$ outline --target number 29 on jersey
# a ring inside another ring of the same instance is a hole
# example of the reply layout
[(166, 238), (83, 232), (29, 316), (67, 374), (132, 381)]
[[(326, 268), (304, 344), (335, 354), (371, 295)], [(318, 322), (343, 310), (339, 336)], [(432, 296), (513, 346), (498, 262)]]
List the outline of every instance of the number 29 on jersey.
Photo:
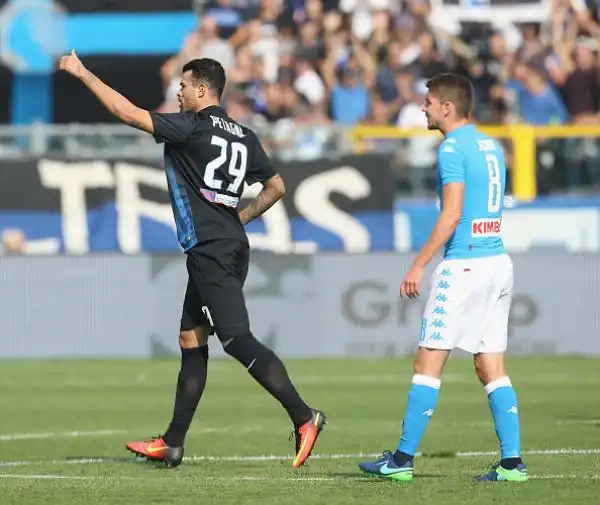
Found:
[(211, 144), (220, 148), (219, 155), (207, 164), (204, 173), (204, 181), (207, 186), (215, 190), (223, 190), (223, 181), (222, 176), (228, 174), (227, 180), (233, 179), (226, 189), (229, 192), (237, 194), (244, 179), (246, 174), (248, 162), (248, 152), (247, 148), (243, 143), (234, 141), (230, 142), (226, 139), (217, 135), (213, 135), (211, 139)]

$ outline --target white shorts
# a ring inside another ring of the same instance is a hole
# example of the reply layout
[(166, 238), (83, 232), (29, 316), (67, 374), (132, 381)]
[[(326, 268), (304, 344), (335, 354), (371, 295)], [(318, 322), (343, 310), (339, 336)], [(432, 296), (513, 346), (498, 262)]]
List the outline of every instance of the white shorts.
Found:
[(470, 259), (454, 259), (442, 261), (432, 275), (428, 301), (424, 311), (419, 346), (428, 348), (450, 350), (459, 348), (473, 354), (505, 352), (507, 345), (508, 322), (513, 290), (513, 264), (507, 253), (489, 257)]

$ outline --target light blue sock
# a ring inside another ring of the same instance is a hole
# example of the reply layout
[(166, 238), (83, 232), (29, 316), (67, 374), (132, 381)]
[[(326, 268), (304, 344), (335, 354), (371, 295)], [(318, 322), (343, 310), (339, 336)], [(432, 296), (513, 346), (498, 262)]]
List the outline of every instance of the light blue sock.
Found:
[(397, 450), (409, 455), (414, 456), (437, 404), (441, 383), (440, 379), (423, 375), (415, 374), (412, 379), (412, 384), (408, 397), (402, 428), (402, 433)]
[(485, 391), (488, 396), (489, 405), (493, 418), (497, 435), (500, 442), (501, 455), (501, 459), (521, 457), (520, 434), (517, 397), (509, 377), (504, 377), (491, 382), (485, 386)]

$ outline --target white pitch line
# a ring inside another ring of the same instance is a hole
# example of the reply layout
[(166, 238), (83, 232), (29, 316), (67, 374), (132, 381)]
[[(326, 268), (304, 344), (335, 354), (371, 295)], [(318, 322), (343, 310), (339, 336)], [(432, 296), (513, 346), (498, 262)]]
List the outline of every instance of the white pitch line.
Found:
[[(142, 458), (81, 458), (77, 459), (58, 460), (0, 461), (0, 467), (14, 467), (34, 465), (57, 465), (117, 463), (138, 463), (147, 461)], [(201, 462), (205, 461), (216, 462), (253, 462), (278, 461), (292, 458), (292, 455), (256, 455), (245, 456), (241, 455), (225, 456), (213, 456), (205, 455), (185, 457), (183, 461), (192, 462)], [(600, 449), (568, 449), (564, 449), (523, 451), (523, 455), (583, 455), (600, 454)], [(357, 453), (353, 454), (315, 454), (310, 457), (314, 460), (330, 460), (372, 458), (380, 456), (380, 453)], [(498, 456), (498, 451), (473, 451), (471, 452), (459, 452), (449, 455), (449, 457), (483, 457)], [(425, 456), (431, 457), (435, 455), (425, 453)], [(416, 456), (424, 456), (421, 452)]]
[[(237, 476), (201, 476), (199, 480), (208, 481), (273, 481), (296, 482), (315, 482), (361, 480), (366, 480), (360, 476), (345, 478), (310, 476), (304, 477), (290, 477), (282, 476), (278, 477), (272, 476)], [(75, 476), (48, 474), (6, 474), (0, 473), (0, 478), (52, 480), (146, 480), (146, 477), (114, 476), (109, 477), (111, 478), (96, 476)]]
[(542, 480), (549, 479), (547, 480), (554, 479), (577, 479), (592, 480), (596, 480), (600, 479), (600, 474), (582, 475), (571, 475), (557, 474), (555, 475), (530, 475), (529, 478), (531, 479)]
[(41, 439), (62, 438), (92, 437), (95, 436), (108, 436), (127, 433), (127, 430), (96, 430), (94, 431), (82, 431), (60, 432), (32, 433), (17, 433), (6, 435), (0, 435), (0, 441), (8, 441), (31, 440)]
[[(370, 478), (358, 475), (354, 477), (322, 477), (318, 476), (310, 477), (266, 476), (237, 476), (200, 476), (200, 481), (229, 481), (233, 482), (240, 481), (284, 482), (333, 482), (365, 481)], [(0, 478), (32, 480), (147, 480), (143, 477), (119, 476), (104, 477), (98, 476), (74, 476), (50, 474), (6, 474), (0, 473)], [(550, 474), (546, 475), (530, 475), (530, 479), (539, 480), (562, 480), (566, 479), (575, 480), (600, 480), (600, 474), (581, 475)]]
[[(554, 449), (552, 450), (530, 450), (522, 451), (522, 455), (581, 455), (600, 454), (600, 449)], [(493, 456), (499, 453), (495, 451), (485, 452), (473, 451), (475, 452), (459, 452), (454, 455), (458, 457), (472, 457)]]
[(98, 478), (94, 476), (69, 476), (61, 475), (39, 474), (0, 474), (0, 478), (28, 479), (34, 479), (57, 480), (93, 480)]
[[(118, 430), (73, 431), (67, 432), (50, 432), (28, 433), (17, 433), (0, 435), (0, 441), (10, 441), (33, 440), (59, 438), (71, 438), (84, 437), (105, 436), (120, 435), (128, 433), (128, 430), (120, 429)], [(193, 429), (190, 433), (203, 434), (211, 434), (237, 432), (245, 433), (250, 432), (262, 431), (264, 429), (259, 426), (246, 426), (237, 428), (231, 427), (204, 427)]]
[(600, 426), (600, 419), (579, 419), (581, 420), (573, 419), (566, 419), (562, 420), (558, 420), (556, 421), (558, 425), (596, 425)]

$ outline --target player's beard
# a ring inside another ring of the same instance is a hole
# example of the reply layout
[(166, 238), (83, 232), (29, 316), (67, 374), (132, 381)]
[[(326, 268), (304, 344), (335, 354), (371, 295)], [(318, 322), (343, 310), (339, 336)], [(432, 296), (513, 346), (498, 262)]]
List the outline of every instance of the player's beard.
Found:
[(427, 119), (427, 129), (430, 131), (435, 131), (440, 129), (439, 125), (438, 125), (432, 121), (428, 116)]

